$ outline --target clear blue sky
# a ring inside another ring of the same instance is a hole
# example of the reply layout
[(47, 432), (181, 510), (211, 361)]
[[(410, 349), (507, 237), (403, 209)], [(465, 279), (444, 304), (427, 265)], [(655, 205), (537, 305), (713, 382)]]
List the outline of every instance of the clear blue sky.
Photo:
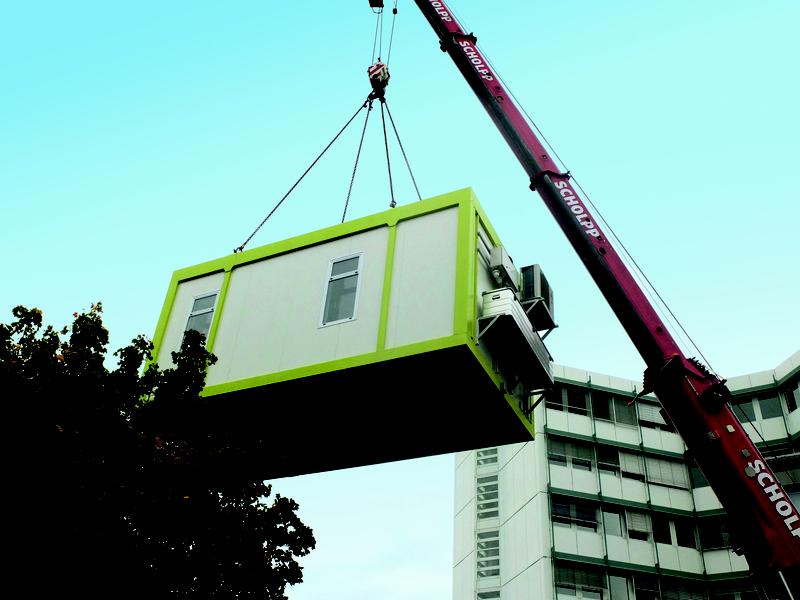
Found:
[[(102, 299), (115, 348), (141, 332), (152, 334), (172, 270), (226, 254), (239, 244), (361, 102), (369, 89), (364, 73), (371, 57), (373, 18), (365, 0), (350, 2), (48, 2), (7, 4), (0, 25), (0, 248), (3, 264), (0, 306), (6, 320), (15, 304), (41, 307), (50, 323), (66, 324), (72, 312)], [(800, 126), (798, 76), (800, 4), (793, 0), (672, 2), (488, 2), (452, 0), (455, 9), (669, 303), (713, 365), (723, 376), (771, 368), (800, 347), (798, 259)], [(547, 339), (557, 362), (638, 379), (643, 365), (541, 202), (527, 190), (526, 178), (411, 2), (402, 0), (391, 61), (390, 103), (424, 197), (472, 185), (517, 264), (541, 263), (554, 288), (559, 329)], [(319, 539), (319, 548), (306, 562), (307, 583), (290, 592), (291, 600), (380, 598), (412, 600), (450, 597), (452, 456), (278, 482), (277, 488), (296, 498)], [(254, 240), (255, 246), (336, 223), (340, 218), (359, 132), (355, 126)], [(356, 218), (386, 208), (388, 196), (378, 127), (371, 128), (349, 215)], [(397, 194), (400, 203), (414, 201), (413, 191), (394, 153)]]

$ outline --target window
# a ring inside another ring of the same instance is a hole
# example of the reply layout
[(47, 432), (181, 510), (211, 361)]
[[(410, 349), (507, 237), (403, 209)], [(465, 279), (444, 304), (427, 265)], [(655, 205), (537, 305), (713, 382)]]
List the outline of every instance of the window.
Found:
[(705, 600), (706, 596), (704, 590), (700, 585), (683, 580), (677, 581), (666, 577), (662, 582), (661, 590), (662, 596), (662, 600)]
[(477, 451), (476, 460), (477, 467), (493, 464), (496, 464), (498, 461), (498, 448), (489, 448)]
[(660, 600), (659, 584), (656, 576), (642, 573), (638, 573), (634, 575), (634, 587), (636, 600)]
[(609, 588), (611, 600), (630, 600), (627, 578), (622, 576), (613, 575), (609, 575)]
[(553, 495), (552, 500), (551, 513), (553, 522), (558, 524), (578, 527), (597, 531), (597, 508), (595, 504), (589, 501), (578, 499), (569, 498)]
[(691, 464), (689, 469), (689, 473), (691, 485), (692, 488), (695, 489), (709, 486), (709, 484), (705, 477), (696, 464)]
[(570, 412), (575, 414), (588, 415), (588, 407), (587, 390), (576, 386), (566, 385), (556, 387), (551, 394), (548, 395), (546, 402), (547, 407), (557, 410)]
[(775, 393), (770, 394), (758, 395), (758, 402), (761, 414), (761, 418), (764, 419), (783, 416), (783, 412), (779, 396)]
[(643, 460), (641, 455), (634, 454), (629, 452), (619, 451), (620, 468), (622, 476), (633, 479), (644, 480), (644, 473)]
[(599, 600), (603, 598), (604, 582), (604, 576), (602, 572), (598, 570), (585, 567), (583, 568), (573, 568), (555, 565), (555, 577), (556, 589), (558, 596), (566, 596), (583, 598), (589, 600)]
[(689, 518), (675, 517), (673, 520), (677, 545), (686, 548), (697, 549), (696, 529), (693, 520)]
[(654, 542), (671, 545), (672, 544), (672, 540), (669, 517), (656, 513), (651, 516), (653, 535)]
[(499, 576), (500, 572), (499, 541), (499, 531), (495, 530), (493, 531), (481, 532), (477, 534), (477, 547), (478, 551), (477, 560), (477, 578), (495, 577)]
[(618, 475), (620, 471), (620, 464), (619, 451), (615, 448), (599, 445), (596, 447), (597, 457), (597, 466), (600, 471), (613, 474)]
[(666, 420), (662, 413), (661, 405), (644, 401), (637, 402), (638, 410), (639, 422), (641, 426), (651, 428), (674, 432), (674, 428), (672, 424)]
[(626, 398), (614, 397), (614, 403), (613, 401), (615, 421), (618, 423), (630, 425), (636, 425), (637, 423), (636, 409), (634, 404), (630, 404)]
[(331, 261), (330, 270), (324, 304), (322, 321), (321, 325), (324, 326), (345, 321), (349, 321), (355, 318), (361, 256), (357, 255)]
[(689, 489), (689, 481), (687, 469), (683, 463), (651, 457), (647, 456), (646, 459), (648, 481), (652, 483), (662, 485), (684, 489)]
[(477, 477), (477, 515), (478, 519), (491, 518), (499, 516), (499, 496), (498, 475), (491, 475), (493, 476)]
[(499, 531), (493, 531), (481, 532), (477, 533), (477, 559), (480, 560), (495, 558), (499, 557)]
[(592, 390), (591, 394), (592, 402), (592, 410), (594, 418), (599, 419), (610, 420), (621, 424), (636, 425), (637, 421), (636, 414), (636, 409), (633, 404), (629, 405), (627, 398), (614, 396), (609, 393), (597, 390)]
[(783, 387), (782, 392), (787, 404), (788, 409), (790, 412), (796, 410), (798, 405), (800, 402), (800, 379), (790, 382)]
[(602, 510), (603, 524), (606, 535), (623, 536), (622, 521), (622, 513), (617, 509), (605, 506)]
[(698, 529), (701, 546), (703, 550), (726, 548), (730, 546), (730, 539), (727, 521), (723, 518), (717, 517), (706, 517), (698, 520)]
[(217, 296), (217, 292), (206, 294), (195, 298), (186, 324), (185, 331), (194, 330), (207, 337), (210, 330)]
[(592, 469), (593, 455), (591, 446), (584, 444), (573, 442), (567, 442), (552, 438), (548, 438), (548, 458), (551, 463), (563, 466), (570, 466), (577, 469), (590, 471)]
[(599, 391), (592, 391), (592, 407), (593, 417), (597, 419), (612, 420), (611, 411), (611, 395), (607, 393)]
[(494, 600), (500, 598), (500, 590), (495, 590), (493, 591), (483, 591), (477, 593), (477, 600)]
[(742, 397), (738, 398), (734, 398), (731, 403), (733, 412), (738, 419), (743, 423), (745, 423), (756, 420), (755, 411), (751, 397)]
[(651, 528), (650, 525), (650, 520), (646, 514), (634, 511), (627, 511), (627, 518), (628, 534), (629, 538), (647, 541), (650, 539)]
[(584, 415), (588, 413), (587, 404), (587, 397), (586, 390), (582, 388), (571, 386), (567, 386), (565, 390), (567, 403), (567, 410), (570, 412)]

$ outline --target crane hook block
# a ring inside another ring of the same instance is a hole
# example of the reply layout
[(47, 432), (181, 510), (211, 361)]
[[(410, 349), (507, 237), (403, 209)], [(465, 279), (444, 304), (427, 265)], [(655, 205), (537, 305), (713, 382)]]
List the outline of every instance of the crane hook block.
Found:
[(386, 87), (390, 77), (387, 65), (379, 61), (378, 61), (368, 68), (368, 75), (373, 91), (369, 96), (374, 99), (379, 99), (384, 97)]
[(383, 0), (369, 0), (369, 4), (371, 8), (383, 8), (384, 4)]

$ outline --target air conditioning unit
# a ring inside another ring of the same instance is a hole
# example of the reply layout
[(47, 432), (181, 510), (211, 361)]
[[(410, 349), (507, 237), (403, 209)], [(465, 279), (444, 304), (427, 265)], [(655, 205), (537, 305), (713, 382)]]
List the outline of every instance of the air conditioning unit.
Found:
[(489, 270), (498, 287), (506, 287), (510, 288), (516, 293), (519, 289), (519, 273), (514, 265), (512, 260), (503, 247), (495, 246), (491, 250)]
[(539, 264), (521, 267), (521, 298), (533, 326), (538, 331), (555, 328), (554, 315), (553, 292)]

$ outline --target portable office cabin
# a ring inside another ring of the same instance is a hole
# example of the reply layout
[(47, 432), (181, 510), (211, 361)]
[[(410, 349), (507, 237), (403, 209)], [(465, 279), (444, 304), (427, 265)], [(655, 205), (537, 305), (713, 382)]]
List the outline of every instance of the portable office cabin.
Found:
[(155, 360), (164, 368), (170, 366), (170, 353), (178, 348), (188, 327), (207, 333), (207, 346), (219, 359), (208, 371), (204, 396), (211, 415), (207, 426), (227, 428), (265, 464), (266, 476), (300, 474), (528, 440), (533, 436), (528, 390), (551, 384), (550, 362), (543, 345), (519, 365), (504, 370), (478, 332), (484, 292), (497, 287), (489, 271), (486, 246), (500, 246), (499, 239), (471, 190), (465, 189), (177, 271), (172, 278), (155, 336)]

